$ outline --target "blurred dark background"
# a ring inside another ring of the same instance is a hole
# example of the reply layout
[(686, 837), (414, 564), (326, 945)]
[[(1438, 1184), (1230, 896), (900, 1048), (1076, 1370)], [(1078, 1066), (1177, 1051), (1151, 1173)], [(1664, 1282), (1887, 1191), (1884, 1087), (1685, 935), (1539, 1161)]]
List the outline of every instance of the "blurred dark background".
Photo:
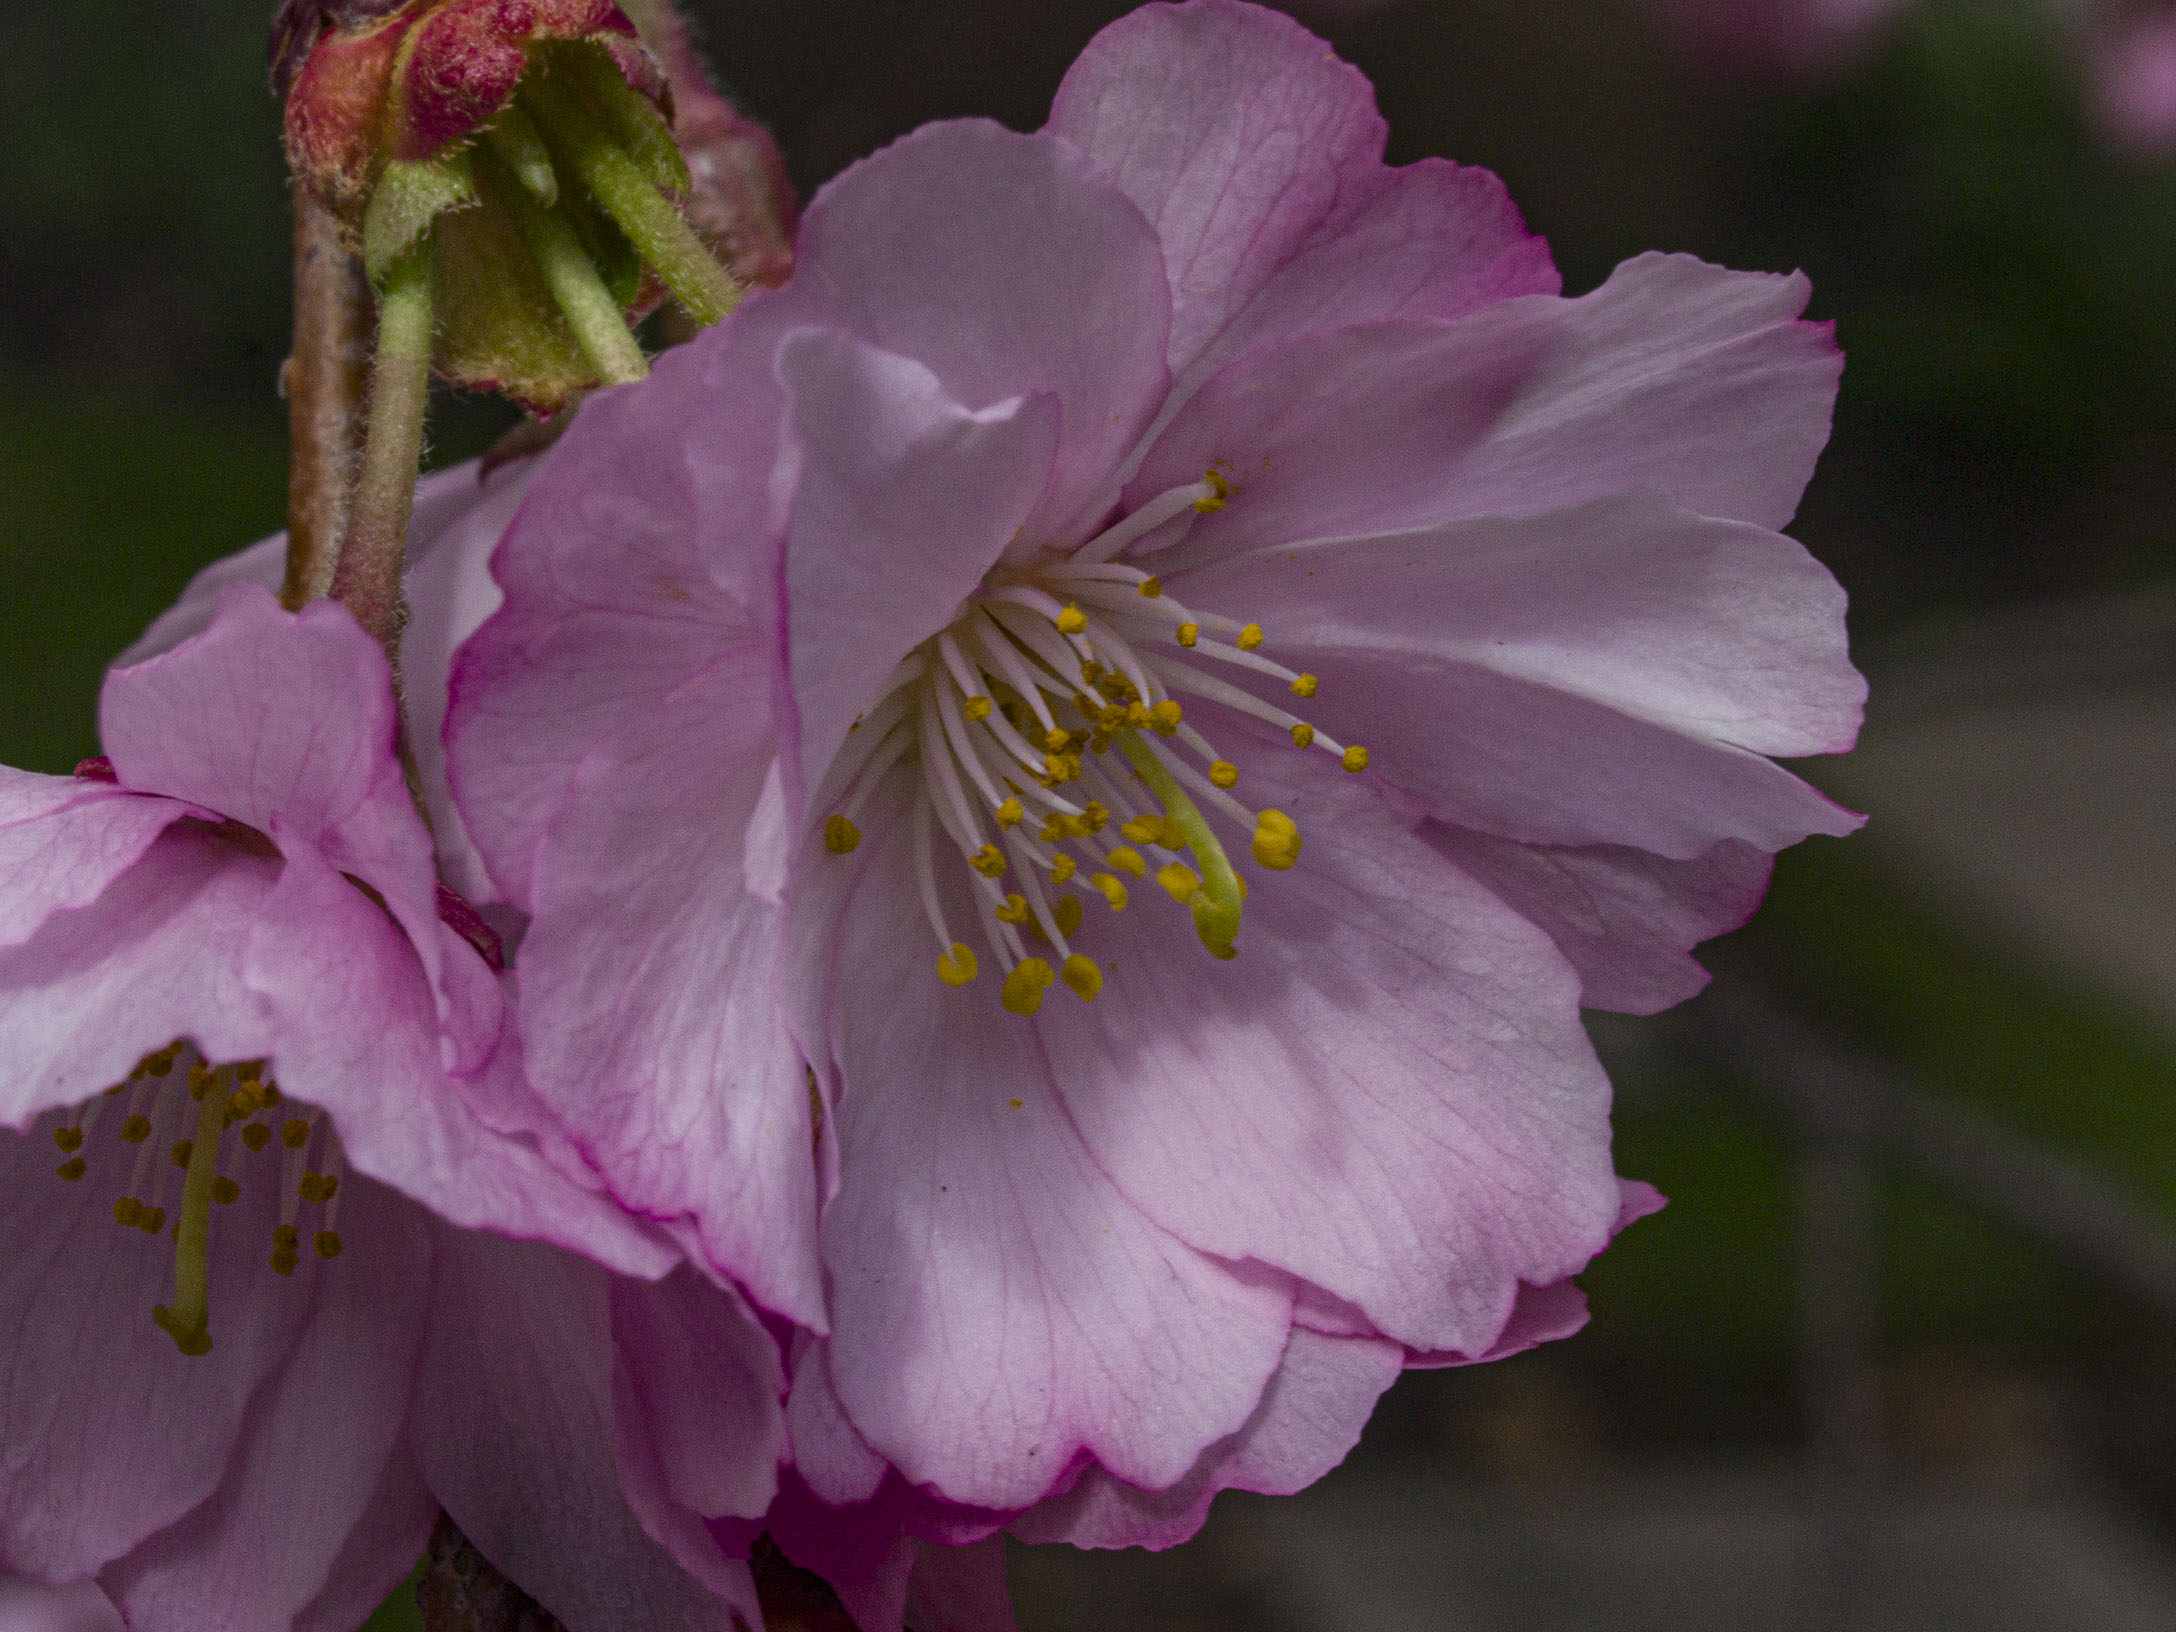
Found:
[[(1715, 949), (1723, 987), (1762, 993), (1919, 1095), (2058, 1163), (2154, 1241), (2176, 1221), (2176, 859), (2166, 838), (2176, 566), (2176, 165), (2108, 146), (2086, 118), (2080, 46), (2053, 3), (1928, 0), (1819, 75), (1721, 74), (1684, 51), (1635, 0), (1397, 0), (1309, 14), (1376, 82), (1397, 160), (1438, 153), (1499, 171), (1579, 293), (1642, 249), (1684, 250), (1739, 267), (1806, 270), (1849, 358), (1834, 438), (1794, 530), (1851, 590), (1855, 641), (1878, 686), (1864, 769), (1807, 771), (1877, 818), (1862, 838), (1792, 852), (1762, 918)], [(1858, 1342), (1892, 1529), (1970, 1588), (2001, 1576), (2030, 1535), (2148, 1606), (2143, 1620), (1941, 1607), (1940, 1567), (1912, 1571), (1940, 1626), (2176, 1626), (2176, 1340), (2151, 1288), (2018, 1215), (1999, 1192), (2040, 1190), (2024, 1168), (1975, 1192), (1869, 1135), (1845, 1153), (1872, 1174), (1863, 1266), (1837, 1283), (1868, 1304), (1856, 1338), (1822, 1334), (1818, 1145), (1782, 1070), (1682, 1047), (1699, 1005), (1682, 1026), (1599, 1026), (1623, 1090), (1620, 1166), (1673, 1196), (1588, 1275), (1596, 1321), (1572, 1342), (1494, 1368), (1410, 1377), (1385, 1403), (1358, 1458), (1306, 1505), (1229, 1500), (1205, 1542), (1169, 1560), (1022, 1557), (1023, 1614), (1044, 1627), (1587, 1626), (1536, 1580), (1583, 1578), (1616, 1627), (1771, 1624), (1756, 1586), (1805, 1549), (1804, 1450), (1841, 1431), (1814, 1372)], [(93, 750), (98, 671), (197, 568), (282, 524), (287, 200), (254, 0), (79, 0), (0, 15), (0, 762), (57, 772)], [(739, 100), (777, 132), (804, 196), (844, 164), (926, 119), (978, 113), (1032, 129), (1072, 55), (1125, 5), (1068, 0), (696, 0), (712, 59)], [(1315, 1608), (1293, 1562), (1403, 1479), (1374, 1534), (1487, 1589), (1469, 1605)], [(435, 462), (478, 452), (507, 421), (493, 404), (446, 399), (433, 416)], [(1682, 1552), (1611, 1529), (1624, 1512), (1662, 1514)]]

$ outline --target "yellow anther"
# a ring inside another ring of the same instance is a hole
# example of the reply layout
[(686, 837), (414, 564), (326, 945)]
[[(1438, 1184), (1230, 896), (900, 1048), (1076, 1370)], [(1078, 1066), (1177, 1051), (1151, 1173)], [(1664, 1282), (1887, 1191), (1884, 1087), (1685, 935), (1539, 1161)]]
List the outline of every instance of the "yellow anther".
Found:
[(195, 1148), (192, 1140), (184, 1139), (176, 1142), (170, 1151), (170, 1159), (175, 1167), (187, 1169)]
[(270, 1258), (270, 1268), (282, 1275), (291, 1275), (297, 1265), (299, 1236), (296, 1225), (283, 1224), (276, 1227), (274, 1233), (274, 1249)]
[(1084, 632), (1087, 626), (1087, 618), (1077, 605), (1069, 603), (1059, 613), (1053, 621), (1060, 633), (1070, 636), (1076, 636)]
[(1052, 753), (1063, 753), (1072, 746), (1072, 734), (1065, 729), (1053, 727), (1044, 733), (1042, 744), (1045, 749)]
[(1152, 706), (1150, 710), (1150, 726), (1160, 735), (1169, 737), (1175, 734), (1183, 720), (1183, 710), (1176, 700), (1166, 699)]
[(1102, 988), (1103, 978), (1100, 969), (1092, 960), (1079, 953), (1074, 953), (1067, 958), (1062, 966), (1061, 977), (1070, 989), (1084, 1001), (1093, 1001)]
[(120, 1137), (125, 1143), (140, 1144), (146, 1141), (152, 1131), (152, 1125), (148, 1117), (139, 1113), (128, 1117), (124, 1122), (120, 1131)]
[(188, 1077), (188, 1089), (192, 1099), (201, 1102), (212, 1086), (215, 1076), (214, 1071), (200, 1064), (191, 1068)]
[(993, 710), (992, 700), (983, 694), (968, 697), (962, 709), (966, 719), (973, 722), (979, 722), (988, 718)]
[(302, 1200), (315, 1204), (329, 1201), (337, 1193), (338, 1179), (315, 1172), (304, 1172), (298, 1186), (298, 1192)]
[(981, 875), (993, 879), (1003, 877), (1007, 869), (1006, 858), (995, 845), (987, 843), (968, 858), (969, 864)]
[(1175, 632), (1175, 639), (1180, 646), (1191, 649), (1196, 645), (1200, 632), (1198, 624), (1190, 621), (1179, 624)]
[(1112, 866), (1137, 878), (1147, 877), (1147, 865), (1143, 857), (1135, 850), (1126, 846), (1119, 846), (1110, 852), (1108, 859)]
[(147, 1235), (156, 1236), (164, 1226), (167, 1214), (163, 1207), (152, 1207), (138, 1212), (135, 1227)]
[(1089, 686), (1100, 686), (1107, 672), (1101, 663), (1093, 659), (1084, 659), (1079, 666), (1082, 683)]
[(1031, 1017), (1039, 1010), (1045, 992), (1055, 977), (1048, 962), (1039, 958), (1029, 958), (1024, 960), (1006, 976), (1001, 993), (1001, 1004), (1007, 1011), (1023, 1017)]
[(1148, 599), (1160, 598), (1162, 591), (1160, 577), (1152, 575), (1141, 581), (1137, 588), (1139, 595)]
[(1315, 736), (1315, 730), (1313, 726), (1304, 722), (1295, 724), (1291, 729), (1291, 737), (1295, 747), (1304, 749), (1312, 746)]
[(1148, 705), (1137, 700), (1127, 705), (1124, 710), (1124, 725), (1137, 730), (1150, 728), (1152, 724), (1151, 710)]
[(305, 1119), (293, 1118), (284, 1123), (280, 1131), (280, 1138), (284, 1147), (290, 1149), (300, 1149), (307, 1143), (310, 1132), (310, 1125)]
[(1188, 903), (1201, 887), (1201, 880), (1193, 870), (1182, 863), (1174, 862), (1159, 869), (1155, 879), (1174, 899), (1182, 904)]
[(1341, 761), (1343, 767), (1347, 772), (1356, 773), (1363, 772), (1368, 768), (1370, 761), (1369, 751), (1364, 747), (1356, 745), (1345, 749)]
[(862, 840), (858, 827), (842, 813), (833, 813), (824, 824), (824, 838), (827, 850), (836, 855), (852, 854)]
[(1095, 800), (1090, 800), (1084, 805), (1080, 820), (1087, 832), (1091, 834), (1100, 833), (1107, 826), (1110, 816), (1108, 809)]
[(253, 1152), (263, 1150), (270, 1141), (272, 1131), (268, 1125), (261, 1123), (252, 1123), (244, 1127), (240, 1136), (244, 1145)]
[(340, 1235), (334, 1230), (320, 1230), (313, 1236), (313, 1248), (319, 1259), (330, 1260), (336, 1258), (341, 1254), (344, 1244)]
[(1254, 651), (1262, 645), (1265, 637), (1262, 627), (1255, 623), (1247, 623), (1236, 637), (1235, 645), (1242, 651)]
[(1052, 917), (1061, 935), (1069, 937), (1077, 933), (1082, 922), (1083, 910), (1080, 898), (1069, 895), (1058, 900), (1052, 907)]
[(1239, 778), (1237, 767), (1229, 762), (1219, 760), (1212, 763), (1208, 772), (1209, 779), (1214, 786), (1227, 790), (1235, 786)]
[(56, 1167), (56, 1175), (69, 1182), (74, 1182), (83, 1178), (87, 1169), (87, 1164), (84, 1158), (75, 1156)]
[(1024, 896), (1014, 893), (1006, 896), (1004, 902), (994, 909), (994, 915), (999, 921), (1016, 925), (1026, 923), (1031, 914)]
[(71, 1154), (82, 1147), (84, 1136), (80, 1126), (64, 1126), (53, 1129), (53, 1138), (59, 1150), (65, 1154)]
[(1025, 810), (1020, 800), (1016, 797), (1008, 797), (996, 808), (995, 815), (998, 825), (1003, 829), (1010, 829), (1024, 820)]
[(941, 981), (948, 986), (958, 988), (974, 981), (979, 971), (978, 959), (973, 950), (964, 943), (954, 941), (949, 953), (940, 954), (937, 960), (937, 972)]
[(1310, 673), (1302, 673), (1292, 681), (1289, 690), (1295, 695), (1304, 699), (1312, 699), (1317, 693), (1319, 685), (1318, 678)]
[(1051, 870), (1052, 883), (1062, 885), (1072, 878), (1077, 870), (1077, 863), (1071, 855), (1061, 854), (1054, 858)]
[(1205, 471), (1203, 479), (1212, 490), (1211, 495), (1196, 499), (1194, 509), (1201, 514), (1211, 514), (1224, 508), (1230, 497), (1231, 489), (1228, 480), (1218, 471), (1211, 469)]
[(133, 1197), (124, 1196), (116, 1200), (114, 1207), (114, 1217), (117, 1224), (130, 1228), (135, 1227), (144, 1210), (142, 1204)]
[(1128, 892), (1125, 884), (1111, 873), (1097, 873), (1088, 878), (1088, 885), (1098, 891), (1106, 900), (1113, 911), (1123, 910), (1128, 902)]
[(1259, 864), (1272, 870), (1287, 870), (1297, 862), (1303, 840), (1295, 822), (1285, 813), (1272, 809), (1259, 812), (1252, 844), (1252, 853)]
[(211, 1185), (211, 1197), (214, 1202), (223, 1205), (231, 1205), (239, 1199), (240, 1189), (237, 1181), (228, 1176), (217, 1176)]
[(1120, 831), (1125, 838), (1137, 844), (1162, 844), (1164, 836), (1164, 818), (1156, 813), (1132, 818), (1122, 825)]

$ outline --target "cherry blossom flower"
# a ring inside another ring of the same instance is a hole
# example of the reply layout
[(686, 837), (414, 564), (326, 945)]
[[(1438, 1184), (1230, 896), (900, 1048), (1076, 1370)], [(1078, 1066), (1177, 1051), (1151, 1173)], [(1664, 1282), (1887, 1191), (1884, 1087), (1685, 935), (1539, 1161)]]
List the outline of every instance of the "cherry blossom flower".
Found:
[(574, 1627), (726, 1628), (755, 1612), (746, 1567), (721, 1552), (706, 1522), (761, 1513), (773, 1498), (784, 1433), (776, 1346), (737, 1300), (693, 1276), (669, 1245), (556, 1160), (522, 1076), (487, 926), (434, 878), (431, 843), (395, 760), (391, 675), (383, 653), (343, 609), (326, 602), (289, 615), (255, 584), (223, 588), (200, 633), (108, 677), (101, 710), (106, 757), (62, 778), (0, 770), (0, 1055), (8, 1256), (0, 1293), (13, 1343), (0, 1406), (0, 1568), (56, 1587), (94, 1581), (140, 1629), (351, 1627), (409, 1570), (441, 1505), (491, 1558)]
[(1101, 1545), (1179, 1540), (1219, 1489), (1294, 1490), (1336, 1463), (1401, 1367), (1489, 1358), (1575, 1329), (1584, 1315), (1568, 1279), (1655, 1198), (1611, 1173), (1607, 1094), (1578, 1007), (1663, 1008), (1705, 979), (1687, 949), (1753, 910), (1775, 849), (1857, 823), (1767, 758), (1847, 749), (1864, 692), (1845, 655), (1841, 590), (1781, 528), (1826, 436), (1839, 359), (1799, 280), (1644, 256), (1574, 300), (1492, 176), (1437, 160), (1392, 170), (1367, 83), (1289, 18), (1229, 0), (1142, 9), (1092, 42), (1036, 135), (971, 121), (928, 127), (844, 173), (807, 212), (793, 282), (661, 361), (648, 384), (593, 397), (535, 480), (493, 565), (507, 601), (455, 657), (448, 741), (454, 794), (497, 889), (531, 919), (518, 961), (530, 1082), (621, 1200), (804, 1330), (789, 1408), (797, 1482), (846, 1514), (895, 1504), (903, 1533), (964, 1544), (997, 1529)]

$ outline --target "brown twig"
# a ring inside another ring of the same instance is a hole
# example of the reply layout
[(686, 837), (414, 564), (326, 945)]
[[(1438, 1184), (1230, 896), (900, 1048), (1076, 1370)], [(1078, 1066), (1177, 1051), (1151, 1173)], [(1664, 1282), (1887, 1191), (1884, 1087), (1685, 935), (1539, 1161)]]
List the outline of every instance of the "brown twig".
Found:
[(370, 297), (359, 260), (344, 248), (334, 215), (298, 184), (294, 190), (294, 339), (282, 377), (289, 405), (291, 442), (287, 569), (281, 598), (291, 611), (330, 592), (340, 536), (346, 522), (347, 494), (359, 456), (372, 339)]

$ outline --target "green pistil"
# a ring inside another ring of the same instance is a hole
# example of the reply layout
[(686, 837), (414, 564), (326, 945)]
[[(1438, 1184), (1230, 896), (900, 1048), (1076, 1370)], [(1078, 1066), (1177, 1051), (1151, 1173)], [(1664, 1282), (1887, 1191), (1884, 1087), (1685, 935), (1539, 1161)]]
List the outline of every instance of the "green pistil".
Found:
[(649, 371), (645, 357), (590, 256), (564, 215), (539, 203), (533, 188), (501, 161), (496, 143), (474, 156), (478, 183), (492, 193), (506, 210), (583, 351), (606, 384), (628, 383), (646, 378)]
[(172, 1304), (155, 1307), (154, 1320), (173, 1337), (184, 1356), (201, 1356), (213, 1348), (208, 1329), (208, 1239), (213, 1187), (229, 1098), (230, 1071), (222, 1067), (207, 1084), (189, 1157), (176, 1233), (175, 1292)]
[(524, 188), (542, 207), (549, 208), (558, 201), (557, 175), (542, 136), (522, 110), (509, 104), (482, 132), (487, 146), (519, 180)]
[(549, 75), (532, 75), (523, 82), (518, 103), (533, 117), (558, 160), (574, 173), (692, 317), (704, 325), (718, 322), (738, 304), (743, 291), (681, 216), (644, 166), (591, 115), (575, 92)]
[(1198, 935), (1211, 954), (1226, 961), (1237, 957), (1234, 942), (1241, 923), (1242, 905), (1239, 881), (1224, 850), (1204, 816), (1148, 744), (1135, 731), (1120, 731), (1112, 740), (1163, 806), (1167, 819), (1179, 829), (1198, 866), (1202, 882), (1189, 901)]

